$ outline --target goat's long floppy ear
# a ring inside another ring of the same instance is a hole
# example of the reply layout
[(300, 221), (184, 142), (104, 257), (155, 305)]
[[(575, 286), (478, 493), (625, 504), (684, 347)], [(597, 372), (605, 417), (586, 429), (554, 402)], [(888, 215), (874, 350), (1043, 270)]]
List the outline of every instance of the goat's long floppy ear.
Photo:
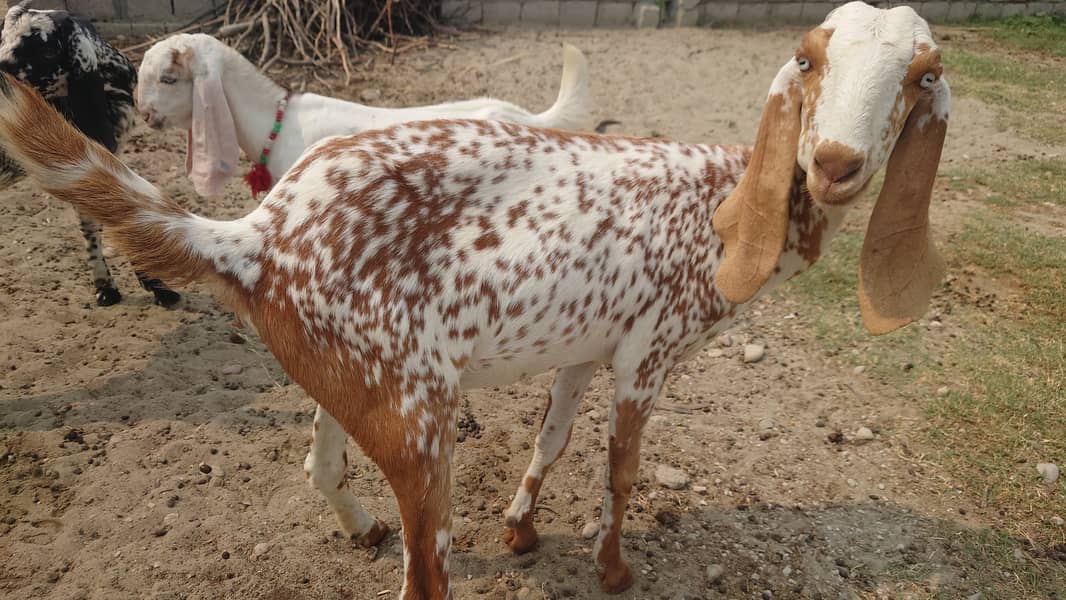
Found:
[(193, 77), (193, 106), (192, 125), (189, 133), (186, 164), (195, 189), (202, 196), (212, 196), (220, 192), (228, 179), (237, 168), (240, 155), (235, 126), (222, 85), (220, 74), (216, 65), (206, 63), (195, 58), (195, 51), (189, 50), (185, 56), (192, 55), (189, 67)]
[(950, 103), (950, 89), (942, 77), (930, 93), (920, 98), (910, 113), (887, 164), (884, 184), (870, 219), (861, 255), (859, 278), (860, 308), (866, 328), (873, 336), (888, 333), (921, 317), (927, 310), (932, 293), (943, 277), (944, 262), (931, 241), (928, 212), (932, 190), (946, 132)]
[(782, 68), (774, 79), (759, 125), (751, 159), (735, 189), (715, 212), (712, 225), (725, 246), (724, 259), (715, 276), (715, 285), (729, 302), (739, 304), (750, 300), (773, 273), (784, 246), (787, 233), (790, 195), (796, 166), (802, 97), (799, 67), (793, 58)]

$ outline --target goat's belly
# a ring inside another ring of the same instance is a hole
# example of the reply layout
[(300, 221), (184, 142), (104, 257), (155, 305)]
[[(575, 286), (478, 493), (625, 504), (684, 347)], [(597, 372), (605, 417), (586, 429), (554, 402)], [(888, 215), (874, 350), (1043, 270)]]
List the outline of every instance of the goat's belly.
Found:
[(461, 388), (468, 389), (507, 385), (528, 376), (532, 376), (554, 369), (592, 362), (602, 363), (609, 362), (612, 351), (613, 343), (602, 336), (601, 338), (512, 351), (483, 353), (475, 354), (461, 375)]

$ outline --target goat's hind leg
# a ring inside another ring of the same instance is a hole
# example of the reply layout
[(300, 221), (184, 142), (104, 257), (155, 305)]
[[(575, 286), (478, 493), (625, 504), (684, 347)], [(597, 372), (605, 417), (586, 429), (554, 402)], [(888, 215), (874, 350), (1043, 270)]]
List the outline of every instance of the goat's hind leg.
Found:
[[(455, 387), (433, 390), (417, 400), (401, 399), (388, 409), (375, 411), (372, 427), (354, 423), (353, 435), (369, 456), (382, 469), (396, 497), (402, 521), (405, 576), (401, 600), (447, 600), (452, 598), (449, 577), (449, 562), (452, 538), (451, 479), (451, 463), (456, 439), (459, 390)], [(401, 411), (401, 406), (411, 407), (405, 412)]]
[(122, 296), (115, 285), (107, 263), (103, 255), (100, 232), (100, 226), (93, 220), (78, 213), (81, 231), (85, 239), (88, 256), (87, 261), (92, 271), (96, 302), (98, 306), (111, 306), (121, 301)]
[(335, 514), (342, 531), (352, 540), (365, 547), (377, 545), (388, 534), (388, 527), (368, 513), (354, 496), (348, 487), (346, 474), (348, 463), (346, 448), (348, 435), (331, 415), (319, 405), (314, 418), (311, 446), (304, 464), (304, 470), (310, 484), (320, 492)]
[(533, 518), (540, 489), (548, 470), (562, 454), (569, 441), (576, 412), (587, 387), (599, 365), (594, 362), (560, 369), (557, 373), (549, 395), (548, 403), (536, 441), (533, 457), (511, 504), (505, 513), (505, 525), (504, 542), (516, 553), (521, 554), (531, 550), (537, 545), (538, 535), (533, 524)]
[(172, 290), (164, 283), (160, 280), (152, 277), (145, 273), (137, 270), (135, 273), (143, 289), (152, 293), (155, 298), (155, 303), (166, 308), (170, 308), (179, 302), (181, 298), (180, 294)]

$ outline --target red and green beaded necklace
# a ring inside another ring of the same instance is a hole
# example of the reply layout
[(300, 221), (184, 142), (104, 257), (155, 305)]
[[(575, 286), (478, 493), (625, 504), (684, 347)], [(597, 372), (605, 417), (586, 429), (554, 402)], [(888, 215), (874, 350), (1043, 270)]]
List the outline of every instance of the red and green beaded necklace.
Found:
[(260, 193), (268, 191), (273, 186), (273, 178), (266, 166), (268, 162), (273, 144), (279, 134), (286, 107), (291, 93), (286, 92), (285, 96), (278, 102), (274, 124), (263, 149), (256, 163), (250, 171), (245, 175), (244, 179), (251, 189), (253, 197), (258, 199)]

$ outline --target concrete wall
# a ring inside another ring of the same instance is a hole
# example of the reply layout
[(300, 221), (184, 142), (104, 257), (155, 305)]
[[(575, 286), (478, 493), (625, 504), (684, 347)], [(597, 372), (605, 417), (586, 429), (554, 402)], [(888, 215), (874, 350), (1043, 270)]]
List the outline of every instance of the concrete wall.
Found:
[[(571, 29), (598, 27), (610, 28), (708, 25), (807, 24), (820, 22), (831, 8), (842, 3), (822, 0), (665, 0), (663, 9), (654, 0), (441, 0), (444, 20), (457, 24), (477, 24), (499, 26), (561, 27)], [(176, 30), (212, 8), (224, 8), (227, 0), (37, 0), (33, 6), (40, 8), (59, 8), (90, 17), (104, 35), (157, 33)], [(1066, 0), (1047, 0), (1036, 2), (1013, 0), (933, 0), (914, 2), (872, 2), (883, 6), (909, 4), (931, 22), (961, 21), (974, 16), (993, 17), (1040, 14), (1066, 14)]]
[[(459, 24), (506, 25), (523, 25), (535, 27), (560, 27), (570, 29), (596, 27), (646, 27), (669, 26), (787, 24), (815, 24), (821, 22), (830, 9), (844, 3), (821, 0), (665, 0), (665, 10), (652, 0), (442, 0), (444, 20)], [(1066, 14), (1066, 0), (1045, 0), (1037, 3), (1014, 0), (942, 0), (911, 2), (881, 2), (866, 0), (880, 6), (909, 5), (931, 22), (963, 21), (974, 16), (995, 17), (1042, 14)]]
[[(31, 7), (41, 9), (62, 9), (75, 14), (88, 17), (96, 23), (98, 29), (103, 35), (110, 36), (122, 34), (144, 34), (175, 30), (188, 24), (193, 19), (214, 8), (224, 10), (227, 0), (35, 0)], [(9, 0), (4, 5), (14, 4), (17, 0)]]

